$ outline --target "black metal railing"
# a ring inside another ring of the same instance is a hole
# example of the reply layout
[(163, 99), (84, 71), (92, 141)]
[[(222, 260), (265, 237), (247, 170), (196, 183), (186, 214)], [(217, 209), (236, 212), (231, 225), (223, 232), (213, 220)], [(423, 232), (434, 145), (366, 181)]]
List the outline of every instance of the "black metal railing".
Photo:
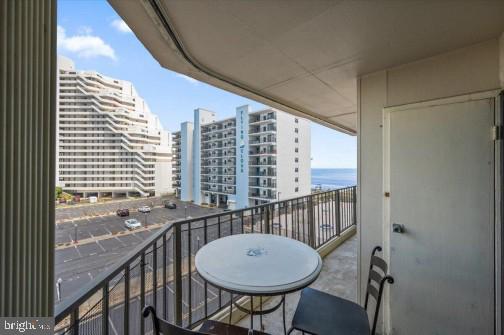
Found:
[(220, 213), (171, 223), (154, 234), (113, 266), (100, 274), (91, 282), (74, 295), (56, 307), (55, 334), (147, 334), (152, 331), (151, 324), (144, 322), (141, 311), (146, 304), (154, 306), (163, 318), (185, 327), (192, 327), (216, 313), (229, 304), (230, 295), (206, 283), (198, 274), (194, 266), (194, 257), (199, 248), (216, 239), (229, 235), (255, 232), (281, 235), (301, 241), (317, 249), (352, 226), (356, 224), (356, 186), (309, 195), (234, 211)]

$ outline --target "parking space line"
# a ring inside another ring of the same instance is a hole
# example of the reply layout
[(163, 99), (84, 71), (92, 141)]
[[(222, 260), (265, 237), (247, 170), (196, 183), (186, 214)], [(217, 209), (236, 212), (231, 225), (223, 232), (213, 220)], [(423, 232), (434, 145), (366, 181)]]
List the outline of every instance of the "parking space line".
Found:
[(140, 241), (144, 241), (135, 233), (131, 234), (129, 234), (135, 237)]
[(126, 244), (117, 237), (114, 238), (124, 247), (126, 247)]
[(96, 241), (96, 244), (101, 248), (103, 252), (106, 252), (106, 249), (98, 242), (100, 241)]
[(204, 287), (204, 284), (197, 280), (196, 278), (192, 277), (191, 278), (194, 282), (198, 284), (202, 287)]
[(83, 257), (79, 250), (78, 246), (74, 246), (74, 247), (79, 255), (80, 259), (81, 258)]
[(110, 313), (108, 317), (109, 321), (109, 325), (110, 324), (112, 329), (114, 333), (114, 334), (118, 335), (118, 331), (117, 333), (115, 326), (114, 327), (114, 323), (110, 315)]

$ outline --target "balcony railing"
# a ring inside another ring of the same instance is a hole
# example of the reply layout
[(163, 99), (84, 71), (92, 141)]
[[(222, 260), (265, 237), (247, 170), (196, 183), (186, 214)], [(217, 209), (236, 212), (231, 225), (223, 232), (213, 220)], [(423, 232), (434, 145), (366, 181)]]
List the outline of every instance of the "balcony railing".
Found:
[(206, 283), (198, 274), (194, 266), (194, 257), (199, 248), (216, 239), (229, 235), (254, 232), (281, 235), (301, 241), (316, 249), (323, 245), (356, 223), (356, 187), (348, 187), (253, 207), (175, 222), (159, 230), (121, 260), (102, 273), (67, 300), (56, 306), (56, 320), (55, 334), (149, 334), (152, 330), (151, 322), (145, 322), (141, 314), (141, 310), (145, 304), (154, 305), (160, 316), (172, 322), (185, 327), (192, 327), (216, 313), (230, 303), (230, 295)]

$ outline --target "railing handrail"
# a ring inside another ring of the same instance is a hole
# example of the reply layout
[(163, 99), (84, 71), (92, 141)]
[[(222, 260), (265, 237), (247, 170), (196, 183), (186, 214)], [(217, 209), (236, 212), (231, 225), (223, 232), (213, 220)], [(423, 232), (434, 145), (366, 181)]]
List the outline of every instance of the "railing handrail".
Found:
[(116, 276), (139, 257), (145, 251), (157, 243), (158, 240), (169, 233), (176, 225), (183, 225), (189, 223), (221, 217), (231, 217), (235, 214), (239, 214), (245, 211), (249, 211), (262, 210), (266, 208), (290, 201), (303, 200), (337, 191), (339, 191), (356, 188), (354, 185), (347, 187), (328, 190), (298, 197), (293, 197), (245, 208), (224, 212), (183, 219), (175, 221), (160, 229), (128, 253), (112, 266), (99, 274), (90, 282), (85, 285), (73, 295), (63, 301), (55, 307), (55, 324), (57, 324), (70, 314), (94, 294), (104, 287), (108, 282)]

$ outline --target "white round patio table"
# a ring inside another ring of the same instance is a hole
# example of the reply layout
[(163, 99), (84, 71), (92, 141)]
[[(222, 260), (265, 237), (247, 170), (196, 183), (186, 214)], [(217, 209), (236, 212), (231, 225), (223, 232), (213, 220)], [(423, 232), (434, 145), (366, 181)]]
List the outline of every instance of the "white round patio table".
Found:
[[(202, 278), (212, 285), (216, 287), (234, 294), (249, 296), (269, 296), (282, 295), (282, 301), (274, 307), (267, 310), (253, 311), (252, 304), (249, 311), (235, 303), (236, 308), (251, 314), (251, 331), (253, 327), (253, 315), (262, 315), (274, 311), (281, 305), (283, 306), (284, 326), (284, 332), (286, 332), (285, 319), (285, 294), (299, 290), (313, 283), (320, 273), (322, 266), (322, 260), (318, 253), (307, 245), (296, 240), (280, 236), (268, 234), (237, 234), (215, 240), (202, 247), (195, 256), (195, 267)], [(232, 311), (232, 303), (229, 310)]]

